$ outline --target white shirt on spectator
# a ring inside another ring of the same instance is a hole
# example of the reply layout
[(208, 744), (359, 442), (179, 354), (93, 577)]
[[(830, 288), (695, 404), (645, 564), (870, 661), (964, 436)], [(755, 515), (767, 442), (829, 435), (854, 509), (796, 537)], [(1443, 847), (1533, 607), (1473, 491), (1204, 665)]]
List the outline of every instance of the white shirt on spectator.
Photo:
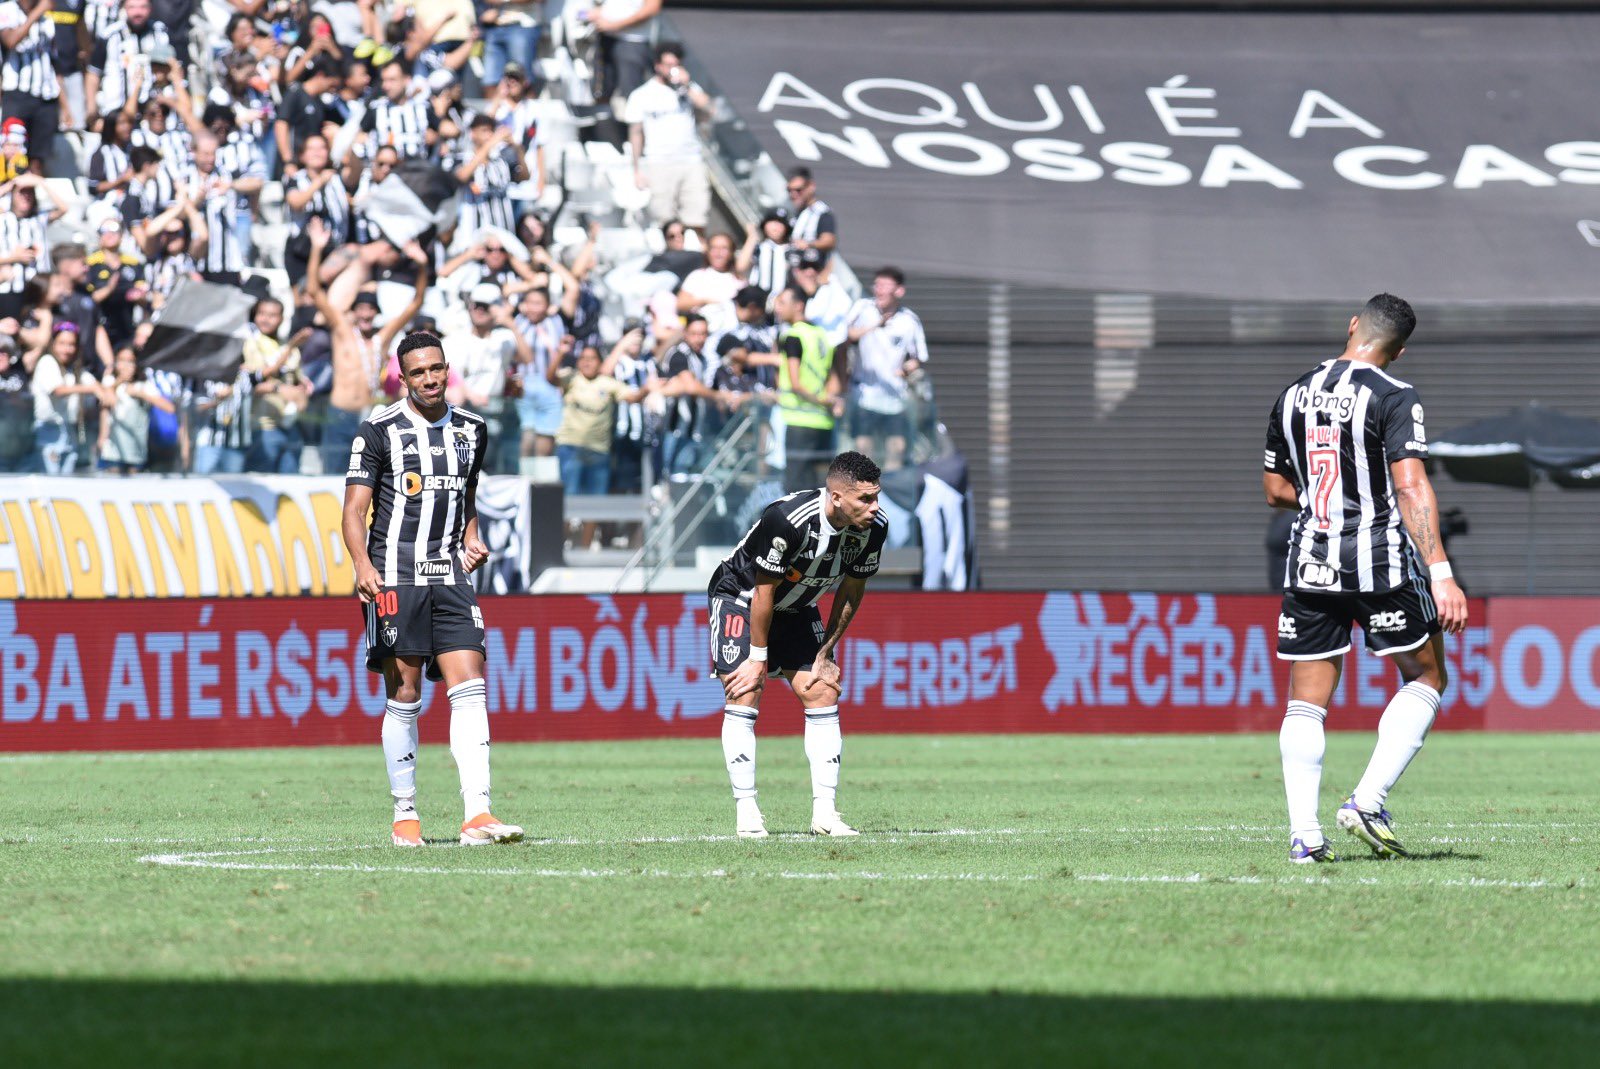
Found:
[(852, 383), (859, 391), (859, 400), (863, 407), (879, 413), (898, 414), (904, 410), (908, 392), (903, 366), (907, 360), (928, 361), (927, 346), (920, 318), (908, 308), (900, 307), (884, 319), (872, 298), (862, 298), (856, 302), (847, 319), (847, 328), (878, 325), (856, 342), (857, 358), (852, 365)]
[(830, 345), (836, 349), (847, 341), (848, 319), (852, 305), (849, 295), (836, 280), (830, 279), (820, 286), (807, 302), (805, 316), (808, 321), (824, 330), (827, 334)]
[(719, 271), (707, 266), (691, 272), (683, 282), (681, 289), (697, 298), (713, 302), (697, 309), (698, 313), (706, 318), (709, 332), (714, 336), (730, 329), (737, 322), (733, 299), (744, 285), (744, 281), (732, 272)]
[(628, 96), (624, 116), (625, 122), (643, 124), (643, 155), (646, 160), (673, 161), (679, 162), (699, 160), (701, 155), (693, 106), (687, 95), (653, 77)]
[[(607, 20), (616, 21), (635, 15), (643, 5), (643, 0), (604, 0), (598, 5), (600, 14)], [(653, 17), (634, 25), (629, 26), (613, 35), (620, 39), (636, 41), (648, 41), (655, 21)]]
[(65, 385), (90, 385), (96, 381), (85, 369), (67, 373), (54, 355), (45, 352), (39, 359), (33, 372), (32, 385), (34, 400), (34, 420), (36, 425), (75, 425), (79, 419), (83, 394), (71, 394), (59, 397), (51, 396), (56, 389)]
[(470, 397), (486, 396), (492, 400), (503, 397), (507, 371), (514, 357), (516, 344), (514, 336), (509, 328), (496, 326), (485, 339), (470, 331), (450, 333), (444, 337), (443, 344), (448, 364), (460, 373), (465, 389)]

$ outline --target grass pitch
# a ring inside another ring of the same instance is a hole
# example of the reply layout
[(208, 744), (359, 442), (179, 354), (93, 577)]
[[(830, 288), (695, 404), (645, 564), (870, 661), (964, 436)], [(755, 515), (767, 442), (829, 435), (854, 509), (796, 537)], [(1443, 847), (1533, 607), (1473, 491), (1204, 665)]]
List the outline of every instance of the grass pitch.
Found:
[(847, 737), (843, 809), (863, 838), (834, 842), (805, 837), (810, 795), (799, 738), (765, 738), (760, 747), (762, 803), (775, 838), (758, 844), (731, 839), (733, 815), (716, 741), (496, 746), (496, 811), (537, 838), (518, 847), (454, 847), (460, 814), (448, 752), (426, 747), (419, 768), (424, 834), (451, 844), (416, 852), (387, 848), (388, 803), (379, 748), (0, 757), (0, 1064), (30, 1065), (407, 1065), (512, 1064), (785, 1065), (1246, 1064), (1272, 1057), (1304, 1064), (1515, 1065), (1578, 1064), (1600, 1042), (1600, 815), (1594, 788), (1600, 737), (1437, 734), (1390, 802), (1413, 860), (1380, 862), (1332, 826), (1332, 812), (1364, 766), (1370, 735), (1331, 735), (1323, 807), (1339, 866), (1288, 865), (1275, 737)]

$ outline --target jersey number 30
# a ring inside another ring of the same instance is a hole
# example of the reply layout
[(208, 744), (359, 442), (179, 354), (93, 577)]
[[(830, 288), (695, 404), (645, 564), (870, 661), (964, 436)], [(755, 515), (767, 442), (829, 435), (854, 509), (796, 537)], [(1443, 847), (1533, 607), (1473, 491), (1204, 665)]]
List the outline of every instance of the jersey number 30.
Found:
[(1338, 449), (1321, 449), (1309, 451), (1310, 468), (1314, 483), (1312, 497), (1313, 512), (1320, 530), (1328, 530), (1331, 526), (1329, 503), (1334, 489), (1340, 482), (1340, 457)]

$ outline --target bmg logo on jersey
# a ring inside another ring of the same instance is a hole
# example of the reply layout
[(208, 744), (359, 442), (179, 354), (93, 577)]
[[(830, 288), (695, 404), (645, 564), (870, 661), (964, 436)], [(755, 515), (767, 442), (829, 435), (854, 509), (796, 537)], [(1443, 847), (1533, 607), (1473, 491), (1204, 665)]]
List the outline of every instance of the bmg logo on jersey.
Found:
[(1340, 422), (1349, 422), (1353, 415), (1357, 397), (1353, 393), (1336, 390), (1332, 392), (1311, 391), (1308, 386), (1300, 385), (1293, 390), (1293, 405), (1298, 411), (1308, 414), (1326, 412)]
[(1407, 626), (1407, 619), (1404, 612), (1395, 611), (1393, 612), (1381, 612), (1373, 614), (1369, 618), (1367, 630), (1372, 633), (1396, 632), (1405, 630)]

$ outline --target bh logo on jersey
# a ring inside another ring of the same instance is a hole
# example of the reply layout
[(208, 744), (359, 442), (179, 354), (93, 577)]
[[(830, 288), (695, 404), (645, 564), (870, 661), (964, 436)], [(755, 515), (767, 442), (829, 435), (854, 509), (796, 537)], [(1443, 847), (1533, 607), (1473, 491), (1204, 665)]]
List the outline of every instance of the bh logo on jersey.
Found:
[(1330, 587), (1336, 584), (1338, 580), (1338, 572), (1328, 564), (1315, 561), (1303, 561), (1299, 564), (1298, 573), (1299, 585), (1307, 587)]
[(1370, 615), (1367, 631), (1374, 633), (1403, 631), (1407, 625), (1406, 615), (1402, 612), (1397, 611), (1393, 612), (1381, 612)]
[(1298, 637), (1294, 619), (1286, 614), (1280, 614), (1278, 624), (1278, 636), (1283, 639), (1295, 639)]

